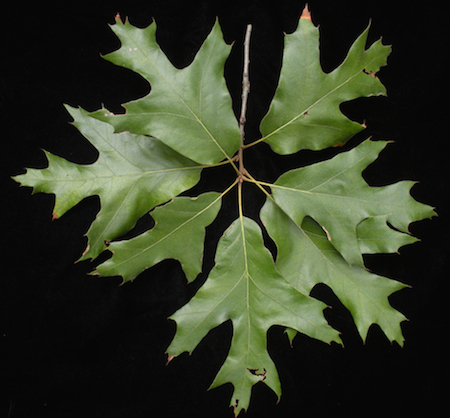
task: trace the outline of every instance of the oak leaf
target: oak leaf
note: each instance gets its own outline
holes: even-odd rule
[[[224,64],[232,48],[223,41],[220,25],[217,21],[191,64],[180,70],[173,66],[156,41],[156,23],[141,30],[119,20],[112,28],[121,41],[121,48],[105,57],[113,63],[137,72],[150,83],[151,91],[144,97],[124,105],[125,113],[115,115],[103,108],[91,113],[68,107],[75,125],[100,153],[94,164],[78,165],[46,152],[50,166],[42,170],[32,169],[14,178],[23,185],[33,187],[34,192],[55,193],[55,219],[86,197],[97,194],[100,198],[101,209],[88,232],[88,249],[80,259],[96,258],[105,248],[112,252],[112,257],[97,268],[98,275],[121,275],[125,281],[131,281],[144,270],[168,258],[178,259],[190,283],[201,272],[205,230],[220,213],[222,199],[230,190],[237,188],[239,215],[219,240],[212,270],[193,298],[170,317],[178,325],[175,336],[167,351],[170,360],[185,351],[192,352],[209,331],[227,321],[232,321],[233,335],[230,350],[211,387],[229,383],[235,386],[231,402],[236,414],[248,408],[253,385],[262,381],[280,397],[281,386],[276,368],[267,350],[267,331],[274,325],[285,326],[291,339],[299,332],[326,343],[341,342],[338,331],[329,326],[323,315],[325,304],[310,296],[314,285],[323,283],[330,287],[352,315],[361,337],[365,340],[372,324],[378,324],[389,340],[403,344],[400,324],[406,318],[391,305],[387,298],[407,285],[368,271],[364,266],[363,254],[392,253],[417,240],[408,233],[410,223],[434,216],[433,208],[412,199],[410,190],[414,183],[409,181],[373,188],[363,179],[362,172],[377,159],[387,142],[367,139],[349,151],[339,148],[366,126],[348,119],[340,110],[341,103],[358,98],[385,94],[386,90],[375,74],[386,64],[390,48],[378,41],[366,48],[368,28],[356,40],[342,64],[326,75],[320,66],[318,30],[305,12],[294,34],[286,35],[283,64],[278,85],[269,111],[260,124],[261,138],[244,146],[246,94],[242,95],[243,117],[237,122],[224,76]],[[273,184],[260,181],[245,168],[244,157],[247,148],[256,146],[264,141],[278,154],[290,154],[303,149],[318,150],[333,146],[338,154],[331,159],[283,173]],[[228,163],[237,172],[235,181],[223,192],[207,192],[189,198],[189,190],[199,181],[202,170]],[[243,181],[253,183],[267,196],[260,214],[260,224],[244,215]],[[140,217],[148,213],[154,218],[155,227],[129,240],[121,238],[133,228]],[[277,245],[277,256],[273,256],[264,245],[263,227]]]

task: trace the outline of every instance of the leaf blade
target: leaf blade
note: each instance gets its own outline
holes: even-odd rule
[[[96,269],[101,276],[112,276],[117,275],[122,276],[125,282],[134,279],[143,271],[168,258],[177,259],[181,264],[189,282],[193,280],[201,270],[201,264],[205,234],[204,230],[215,218],[220,208],[221,194],[212,192],[200,195],[196,198],[180,197],[174,199],[166,205],[154,209],[152,215],[156,223],[154,228],[130,240],[114,242],[107,248],[113,252],[113,257],[102,264]]]
[[[262,121],[260,127],[263,138],[277,154],[291,154],[303,149],[319,150],[345,142],[365,127],[348,119],[338,108],[341,103],[361,97],[386,94],[385,88],[374,75],[386,62],[391,49],[378,41],[365,50],[369,27],[361,34],[352,46],[344,62],[329,74],[324,73],[321,67],[318,46],[318,30],[308,19],[301,19],[297,29],[292,35],[286,35],[282,68],[279,83],[269,111]]]
[[[403,246],[415,243],[418,239],[408,234],[397,231],[389,227],[386,215],[381,215],[379,216],[374,216],[366,219],[357,225],[357,237],[362,255],[363,254],[396,253]]]
[[[301,225],[296,224],[272,201],[268,199],[261,212],[261,217],[265,223],[268,233],[277,245],[278,251],[276,266],[291,284],[305,294],[309,294],[314,286],[319,283],[323,283],[329,286],[352,315],[362,339],[366,340],[369,329],[372,324],[378,324],[389,339],[403,345],[403,336],[400,324],[407,319],[389,304],[388,298],[391,294],[408,286],[399,282],[371,273],[359,266],[350,266],[332,245],[319,225],[310,218],[306,218]]]
[[[100,195],[101,209],[87,233],[88,241],[88,249],[79,260],[97,257],[106,247],[106,242],[119,237],[129,231],[141,216],[154,207],[167,201],[196,184],[199,180],[202,167],[177,153],[156,139],[127,133],[114,134],[112,126],[89,116],[84,110],[66,107],[74,119],[74,124],[80,131],[99,151],[99,158],[95,163],[88,165],[78,165],[48,153],[49,167],[43,170],[29,169],[26,174],[14,178],[23,185],[33,187],[35,192],[54,193],[56,197],[54,213],[59,217],[86,197],[94,195]]]
[[[122,48],[104,57],[117,65],[124,66],[142,75],[151,84],[151,92],[145,97],[125,104],[126,113],[122,115],[115,115],[103,109],[93,113],[92,116],[111,123],[117,131],[127,131],[154,136],[181,154],[200,164],[215,164],[224,159],[230,159],[240,146],[240,136],[237,121],[232,110],[231,99],[223,75],[224,63],[229,54],[231,47],[225,44],[220,27],[217,21],[191,65],[181,70],[174,67],[156,42],[156,22],[144,29],[135,28],[127,22],[123,24],[119,22],[111,27],[122,42]]]
[[[332,159],[290,171],[284,174],[272,185],[273,197],[280,207],[297,225],[301,225],[305,216],[310,216],[326,230],[334,246],[350,264],[363,265],[362,256],[356,233],[357,225],[367,218],[384,214],[393,227],[403,232],[408,232],[409,223],[434,216],[433,208],[415,201],[410,194],[410,190],[414,183],[407,181],[380,187],[370,187],[362,177],[362,171],[375,160],[388,142],[366,140],[352,150],[339,154]]]
[[[326,342],[340,341],[337,331],[328,326],[322,314],[325,304],[302,294],[287,283],[276,269],[271,255],[264,246],[261,230],[253,220],[244,217],[235,221],[219,241],[215,265],[207,280],[190,302],[169,318],[177,322],[177,332],[167,351],[170,356],[176,356],[185,351],[191,352],[210,330],[228,320],[232,321],[234,330],[230,352],[211,387],[216,387],[230,381],[235,387],[231,403],[238,414],[240,410],[248,408],[252,386],[262,380],[280,397],[281,390],[276,368],[267,352],[266,341],[267,330],[273,325],[285,325]]]

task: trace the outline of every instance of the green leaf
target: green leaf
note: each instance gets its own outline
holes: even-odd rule
[[[116,131],[129,131],[153,136],[183,155],[200,164],[214,164],[231,157],[238,149],[241,142],[237,121],[232,109],[231,99],[223,75],[225,61],[232,47],[225,44],[218,21],[202,46],[191,65],[181,70],[174,67],[156,42],[156,22],[144,29],[138,29],[127,22],[123,24],[120,20],[112,28],[122,43],[122,48],[104,57],[113,63],[130,69],[142,75],[151,85],[151,92],[145,97],[125,104],[126,115],[114,115],[103,108],[92,115],[113,125]]]
[[[378,324],[390,341],[396,341],[402,346],[403,339],[400,323],[406,319],[402,314],[390,306],[388,298],[391,294],[406,287],[404,284],[371,273],[359,266],[350,266],[328,240],[326,235],[320,226],[309,217],[305,218],[301,224],[294,223],[272,200],[268,199],[261,212],[261,218],[265,224],[269,234],[276,244],[278,249],[276,267],[286,279],[290,283],[302,293],[309,294],[314,286],[319,283],[323,283],[329,286],[352,315],[358,330],[363,340],[367,338],[369,327],[373,324]]]
[[[386,91],[381,82],[374,75],[386,62],[391,49],[378,41],[365,50],[369,26],[358,38],[350,49],[345,61],[328,75],[321,70],[319,47],[319,31],[309,20],[301,18],[297,29],[293,34],[285,36],[285,43],[283,61],[278,87],[268,113],[263,120],[260,128],[264,139],[274,151],[280,154],[294,153],[302,149],[319,150],[344,143],[357,133],[364,129],[364,126],[350,120],[340,111],[340,104],[357,98],[375,95],[385,95]]]
[[[253,220],[244,217],[235,221],[219,241],[216,258],[216,264],[206,282],[188,304],[170,317],[177,322],[177,332],[167,351],[170,356],[176,356],[185,351],[191,352],[210,330],[229,319],[233,324],[233,338],[228,356],[211,386],[213,388],[228,382],[233,383],[234,391],[231,403],[234,407],[236,415],[242,410],[248,408],[252,385],[261,381],[270,387],[279,397],[281,392],[277,371],[267,351],[267,330],[273,325],[284,325],[328,343],[332,341],[341,342],[338,333],[327,324],[322,313],[326,305],[301,293],[286,281],[275,268],[273,258],[264,245],[260,228]]]
[[[154,138],[128,133],[113,134],[113,126],[88,116],[84,110],[66,107],[75,120],[74,124],[79,130],[99,151],[99,159],[92,165],[78,165],[46,152],[49,162],[49,167],[45,169],[28,169],[26,174],[14,178],[23,185],[33,187],[35,192],[54,193],[56,197],[54,212],[59,217],[86,197],[94,195],[100,196],[101,209],[87,234],[88,240],[88,249],[81,259],[96,258],[106,247],[105,242],[115,239],[132,229],[138,219],[154,207],[166,202],[196,184],[199,180],[202,167],[182,156]]]
[[[121,275],[125,281],[133,280],[144,270],[167,258],[173,258],[179,260],[187,277],[188,281],[192,281],[200,273],[203,253],[203,242],[205,238],[205,229],[215,218],[220,208],[221,194],[211,192],[203,194],[196,198],[179,197],[165,205],[157,208],[151,213],[156,224],[154,228],[132,239],[111,243],[109,248],[113,253],[113,257],[98,267],[98,273],[103,276]]]
[[[354,148],[325,161],[284,173],[272,184],[257,180],[246,170],[244,151],[265,140],[276,153],[287,154],[304,149],[318,150],[344,143],[364,127],[342,115],[339,106],[348,100],[387,93],[375,74],[386,62],[390,49],[379,41],[366,48],[368,29],[355,41],[343,63],[327,75],[321,70],[318,43],[318,30],[306,19],[301,19],[297,31],[285,37],[285,50],[279,84],[269,111],[261,123],[262,139],[243,146],[248,87],[247,71],[249,42],[245,44],[242,113],[238,127],[224,78],[224,64],[230,51],[217,22],[190,66],[180,70],[174,67],[156,42],[156,23],[141,30],[119,21],[113,27],[123,46],[106,58],[141,75],[152,85],[149,95],[125,105],[126,114],[114,115],[104,108],[89,114],[80,109],[68,108],[76,126],[100,153],[95,164],[78,165],[46,152],[50,166],[43,170],[32,169],[14,179],[38,192],[55,193],[55,214],[59,217],[87,196],[100,196],[101,209],[88,232],[88,248],[81,259],[95,257],[108,247],[113,253],[113,257],[97,268],[100,275],[121,275],[126,282],[166,258],[178,259],[190,283],[201,271],[205,229],[217,217],[223,197],[236,185],[239,216],[219,240],[214,266],[204,284],[187,304],[170,317],[178,324],[176,334],[168,349],[169,359],[186,351],[192,352],[210,330],[229,320],[234,326],[230,352],[210,387],[230,383],[235,387],[231,402],[237,414],[248,407],[253,385],[262,381],[280,397],[281,387],[276,368],[267,351],[267,332],[272,325],[286,326],[290,340],[298,332],[327,343],[340,341],[339,333],[328,325],[323,315],[325,304],[309,295],[318,282],[328,285],[351,313],[363,341],[372,324],[378,324],[389,340],[402,344],[401,322],[406,318],[389,304],[389,296],[406,285],[371,272],[364,268],[363,254],[392,253],[417,240],[408,234],[409,223],[435,216],[432,208],[413,199],[409,193],[414,182],[404,181],[383,187],[372,187],[364,181],[363,172],[378,156],[388,143],[367,140]],[[194,198],[177,196],[197,184],[202,168],[230,163],[238,174],[235,182],[223,193],[209,192]],[[243,181],[254,183],[268,197],[259,217],[277,246],[276,263],[264,243],[262,230],[254,220],[243,217]],[[150,212],[156,223],[152,229],[130,240],[123,240],[123,235],[130,230],[141,216]]]
[[[402,232],[407,232],[409,223],[434,216],[433,208],[417,202],[411,197],[410,190],[415,182],[405,181],[382,187],[370,187],[362,178],[362,171],[375,159],[388,142],[367,140],[350,151],[339,154],[332,159],[285,173],[272,185],[273,197],[282,210],[297,224],[301,226],[304,218],[309,215],[326,231],[333,245],[349,263],[363,266],[361,251],[356,232],[357,226],[366,218],[385,215],[388,222],[396,229]],[[379,221],[373,226],[377,227],[377,234],[383,233]],[[383,228],[384,232],[388,229],[386,223]]]
[[[408,234],[402,233],[389,227],[387,215],[380,215],[371,217],[364,220],[357,226],[357,237],[361,253],[363,254],[392,253],[398,252],[399,248],[403,246],[417,242],[418,239]]]

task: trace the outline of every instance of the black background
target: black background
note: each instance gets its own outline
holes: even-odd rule
[[[236,41],[225,75],[238,111],[240,89],[241,45],[246,23],[253,22],[251,83],[247,133],[249,141],[258,137],[258,123],[270,104],[280,67],[283,33],[294,31],[304,2],[291,0],[265,1],[101,1],[46,3],[19,2],[2,8],[1,63],[1,150],[2,186],[0,302],[1,417],[42,417],[232,417],[228,404],[232,391],[231,384],[206,392],[226,356],[232,332],[228,323],[211,332],[190,357],[184,354],[167,365],[165,351],[175,331],[175,324],[166,319],[192,295],[198,284],[187,287],[177,262],[167,260],[122,287],[119,279],[88,276],[93,266],[86,262],[74,264],[87,243],[83,236],[99,207],[97,198],[88,199],[56,221],[51,220],[53,196],[31,194],[29,188],[20,188],[10,177],[24,172],[23,167],[44,167],[46,162],[41,147],[78,163],[95,161],[96,153],[71,125],[62,103],[94,110],[103,105],[118,113],[121,103],[146,95],[150,86],[140,77],[104,61],[99,56],[120,47],[109,27],[117,12],[142,28],[157,19],[159,42],[176,67],[189,64],[218,14],[227,42]],[[314,24],[320,24],[322,63],[327,72],[340,63],[351,43],[372,18],[370,43],[382,36],[384,43],[394,45],[388,64],[379,74],[388,91],[388,98],[363,99],[342,108],[349,116],[367,124],[366,136],[395,140],[366,174],[368,182],[376,186],[410,178],[420,182],[412,189],[416,199],[436,207],[439,217],[411,225],[411,230],[422,242],[401,249],[401,254],[366,258],[368,267],[413,286],[391,297],[391,303],[410,319],[403,325],[405,348],[389,343],[377,327],[372,327],[365,345],[358,336],[350,316],[330,292],[319,285],[313,292],[334,307],[325,313],[329,321],[342,332],[345,348],[326,345],[299,335],[291,349],[280,327],[269,331],[269,350],[279,370],[283,391],[280,403],[266,385],[255,385],[248,417],[289,416],[317,417],[406,416],[411,413],[432,415],[446,406],[449,284],[446,263],[449,254],[448,235],[448,97],[449,27],[443,2],[363,1],[310,1]],[[265,145],[247,154],[247,166],[257,177],[273,181],[286,167],[307,164],[330,155],[328,151],[320,153],[303,152],[289,157],[274,157]],[[223,212],[223,220],[209,229],[205,270],[211,267],[214,243],[235,214],[235,207],[229,203]],[[204,190],[229,183],[229,172],[217,170],[201,181]],[[254,217],[263,201],[250,188],[246,193],[246,214]],[[365,136],[360,136],[349,143],[353,146]]]

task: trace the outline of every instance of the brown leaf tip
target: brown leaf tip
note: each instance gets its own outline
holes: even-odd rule
[[[115,17],[115,19],[116,23],[120,23],[123,24],[127,23],[128,19],[126,16],[125,19],[122,19],[119,12],[118,12]]]
[[[308,20],[312,23],[311,14],[309,10],[308,4],[306,3],[301,16],[301,17],[299,18]]]

